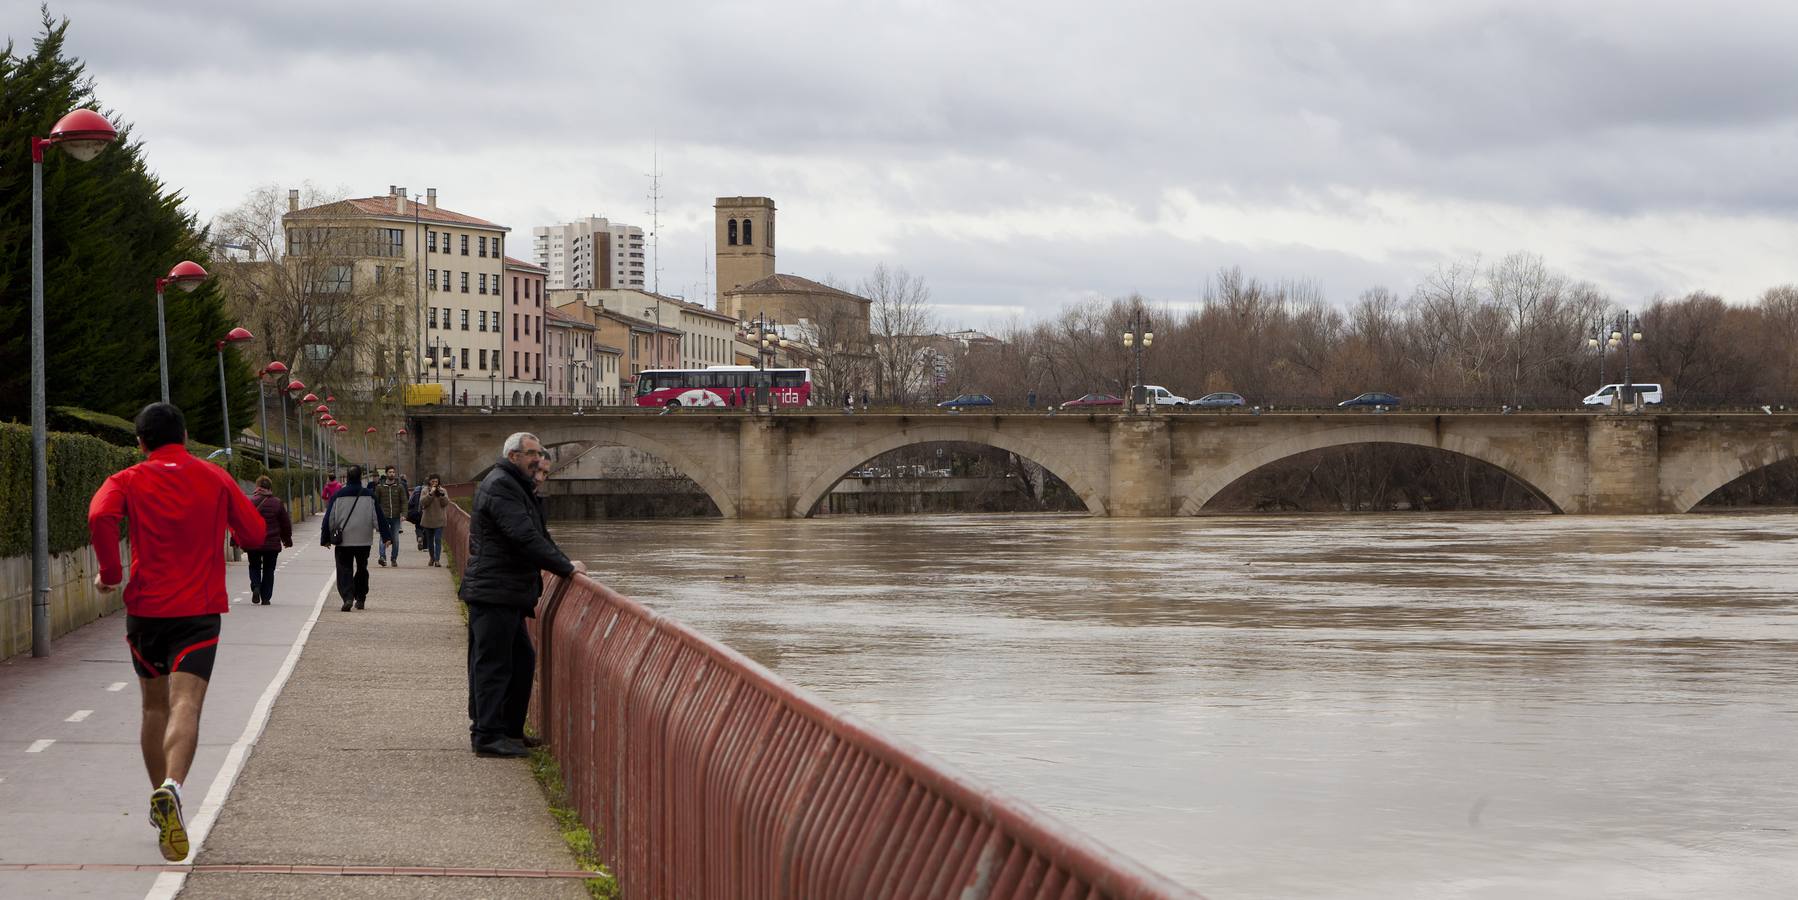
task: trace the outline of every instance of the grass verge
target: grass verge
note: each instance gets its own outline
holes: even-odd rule
[[[569,802],[558,764],[545,748],[534,748],[531,752],[531,768],[549,803],[549,809],[566,844],[582,869],[598,873],[596,877],[583,880],[589,895],[597,900],[618,900],[621,896],[615,877],[607,871],[598,857],[592,833],[580,820]]]

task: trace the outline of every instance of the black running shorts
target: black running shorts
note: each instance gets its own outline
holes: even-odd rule
[[[198,616],[167,618],[126,616],[126,638],[138,676],[147,680],[183,671],[208,681],[214,664],[221,628],[221,616],[216,614]]]

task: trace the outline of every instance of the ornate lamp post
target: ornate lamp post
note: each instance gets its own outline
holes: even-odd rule
[[[232,444],[228,404],[228,394],[223,359],[223,351],[228,344],[249,342],[254,339],[252,333],[241,327],[232,329],[225,337],[215,343],[218,360],[218,367],[221,390],[221,403],[224,431],[224,445],[228,465],[234,455]]]
[[[1143,385],[1142,352],[1152,345],[1153,337],[1149,322],[1140,305],[1133,313],[1132,319],[1122,337],[1124,347],[1134,351],[1135,365],[1135,382],[1131,390],[1131,403],[1132,407],[1144,404],[1147,399]],[[1154,413],[1154,404],[1147,404],[1149,414]]]
[[[46,147],[60,146],[67,155],[79,161],[91,160],[118,136],[116,131],[102,115],[91,110],[75,110],[62,117],[52,128],[48,138],[30,137],[32,168],[31,221],[31,448],[33,489],[32,512],[32,656],[45,658],[50,654],[47,441],[45,321],[44,317],[44,224],[42,204],[42,170]]]
[[[164,289],[172,283],[184,292],[192,292],[208,277],[208,273],[193,261],[184,261],[175,265],[166,276],[155,279],[155,287],[157,307],[161,388],[161,398],[164,403],[170,402],[170,397],[164,310]]]
[[[1622,392],[1625,403],[1636,401],[1636,396],[1631,375],[1630,346],[1643,340],[1643,335],[1640,329],[1640,319],[1625,309],[1616,324],[1616,329],[1611,332],[1607,344],[1614,349],[1621,345],[1624,358],[1624,385]]]
[[[1600,312],[1595,323],[1595,330],[1587,340],[1588,347],[1596,352],[1600,363],[1600,372],[1599,387],[1601,388],[1607,383],[1606,374],[1606,354],[1608,346],[1607,327],[1604,313]]]

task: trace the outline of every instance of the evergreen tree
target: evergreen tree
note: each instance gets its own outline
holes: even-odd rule
[[[10,38],[0,56],[0,419],[25,420],[29,417],[31,193],[30,137],[46,137],[60,116],[79,108],[99,109],[119,131],[119,139],[91,161],[81,162],[54,148],[44,154],[43,185],[47,401],[51,406],[79,406],[129,418],[160,394],[154,280],[184,258],[210,268],[205,239],[193,216],[182,210],[180,193],[167,189],[146,167],[143,148],[115,112],[103,109],[82,63],[65,54],[68,19],[54,20],[44,8],[41,33],[28,54],[18,53]],[[231,328],[218,289],[208,282],[189,294],[172,287],[166,296],[171,399],[185,411],[192,438],[211,444],[223,440],[215,344]],[[240,429],[251,421],[256,397],[252,368],[228,347],[225,364],[234,424]]]

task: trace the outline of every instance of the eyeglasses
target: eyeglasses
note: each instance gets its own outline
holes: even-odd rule
[[[537,449],[521,449],[523,450],[513,451],[524,455],[536,457],[541,457],[545,455],[545,451]]]

